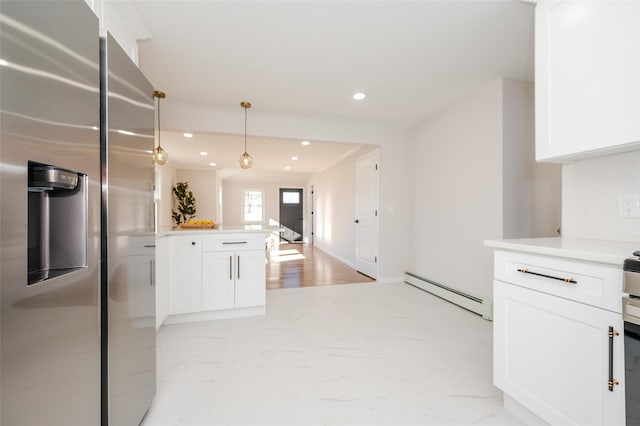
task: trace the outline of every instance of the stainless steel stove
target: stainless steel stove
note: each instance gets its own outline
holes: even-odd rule
[[[624,281],[623,290],[629,296],[623,295],[624,342],[625,360],[625,391],[626,425],[640,425],[640,250],[633,253],[634,257],[626,259],[624,263]]]

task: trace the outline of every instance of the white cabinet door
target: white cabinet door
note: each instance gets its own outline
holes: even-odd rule
[[[202,307],[201,269],[202,265],[202,254],[200,245],[200,236],[177,236],[171,238],[169,243],[170,247],[169,253],[170,257],[169,286],[169,314],[179,314],[197,312],[201,311]]]
[[[640,2],[600,1],[539,1],[536,8],[535,53],[536,160],[569,161],[589,155],[603,154],[640,148]]]
[[[235,303],[235,278],[234,280],[235,259],[234,252],[205,252],[203,256],[202,297],[203,295],[202,310],[212,310],[233,308]]]
[[[264,250],[249,250],[247,251],[234,251],[204,252],[203,257],[203,278],[202,282],[203,294],[202,310],[211,310],[265,305],[266,281],[265,258]]]
[[[239,251],[234,253],[236,265],[235,304],[236,307],[244,307],[264,305],[266,294],[266,281],[265,250],[253,250],[251,251]]]
[[[608,387],[610,358],[609,353],[609,326],[619,332],[623,331],[622,315],[494,280],[494,381],[497,387],[551,424],[592,425],[624,425],[623,340],[622,335],[613,338],[613,378],[621,382],[610,391]]]

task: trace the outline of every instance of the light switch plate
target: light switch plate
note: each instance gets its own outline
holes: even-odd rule
[[[624,193],[618,195],[618,210],[620,218],[629,218],[640,217],[640,196],[636,193]]]

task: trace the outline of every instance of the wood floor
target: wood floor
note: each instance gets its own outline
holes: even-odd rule
[[[267,256],[268,260],[267,267],[267,289],[307,287],[354,283],[374,282],[374,280],[360,273],[343,263],[310,245],[304,244],[283,244],[272,246],[268,251]]]

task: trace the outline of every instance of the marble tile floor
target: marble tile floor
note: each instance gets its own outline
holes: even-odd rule
[[[409,285],[374,283],[273,290],[267,291],[267,312],[266,316],[177,325],[163,326],[158,333],[158,378],[157,395],[142,425],[448,425],[521,425],[518,420],[502,408],[501,392],[492,385],[492,323]]]

